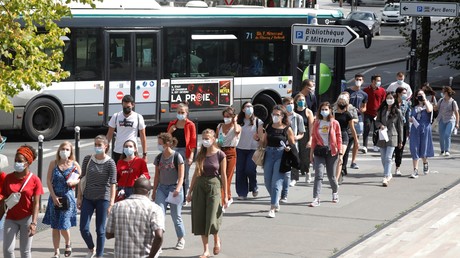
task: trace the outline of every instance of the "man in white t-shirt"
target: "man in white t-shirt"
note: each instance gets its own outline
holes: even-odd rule
[[[403,72],[398,72],[396,76],[396,79],[397,81],[390,84],[386,90],[386,92],[396,92],[397,88],[402,87],[407,90],[407,99],[408,101],[411,97],[412,95],[412,90],[409,84],[408,84],[404,82],[405,76]]]
[[[122,100],[122,104],[123,110],[114,114],[111,118],[109,122],[109,128],[106,136],[109,142],[112,140],[115,129],[117,133],[114,146],[112,146],[112,157],[116,163],[123,152],[123,146],[126,140],[131,140],[137,143],[137,133],[139,132],[143,153],[142,158],[147,161],[147,149],[145,124],[143,116],[133,111],[134,105],[134,98],[130,95],[125,95]]]

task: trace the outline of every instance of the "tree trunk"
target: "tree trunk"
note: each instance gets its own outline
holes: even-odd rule
[[[422,22],[422,39],[420,61],[420,81],[422,84],[426,82],[427,82],[427,77],[429,58],[430,41],[431,25],[431,18],[429,17],[423,17]]]

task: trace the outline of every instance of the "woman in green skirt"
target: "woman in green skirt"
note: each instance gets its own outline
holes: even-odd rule
[[[216,144],[216,138],[215,133],[212,129],[207,129],[202,132],[202,145],[196,159],[196,167],[187,196],[187,201],[192,203],[191,207],[192,215],[192,233],[195,235],[201,235],[204,250],[200,258],[210,257],[211,254],[209,250],[208,238],[211,233],[214,237],[214,243],[213,254],[216,255],[220,253],[221,247],[221,241],[218,232],[222,221],[223,207],[226,207],[227,194],[226,187],[226,164],[225,153],[218,148]],[[221,203],[223,199],[226,203]]]

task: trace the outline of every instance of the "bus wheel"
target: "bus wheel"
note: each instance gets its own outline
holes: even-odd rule
[[[266,94],[262,94],[255,98],[253,105],[254,107],[254,112],[255,116],[259,118],[263,121],[265,122],[267,121],[269,117],[269,113],[271,112],[273,107],[277,104],[275,100],[270,96]]]
[[[24,128],[26,132],[30,139],[37,140],[39,135],[43,135],[45,140],[51,140],[56,137],[61,130],[63,123],[63,117],[60,109],[58,105],[53,101],[47,98],[41,98],[36,100],[27,108],[24,119]]]

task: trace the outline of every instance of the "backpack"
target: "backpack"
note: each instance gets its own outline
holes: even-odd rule
[[[178,169],[178,160],[179,152],[175,151],[174,154],[173,160],[174,166],[176,169],[177,171]],[[160,153],[156,158],[155,163],[159,163],[159,162],[161,158],[163,153]]]

